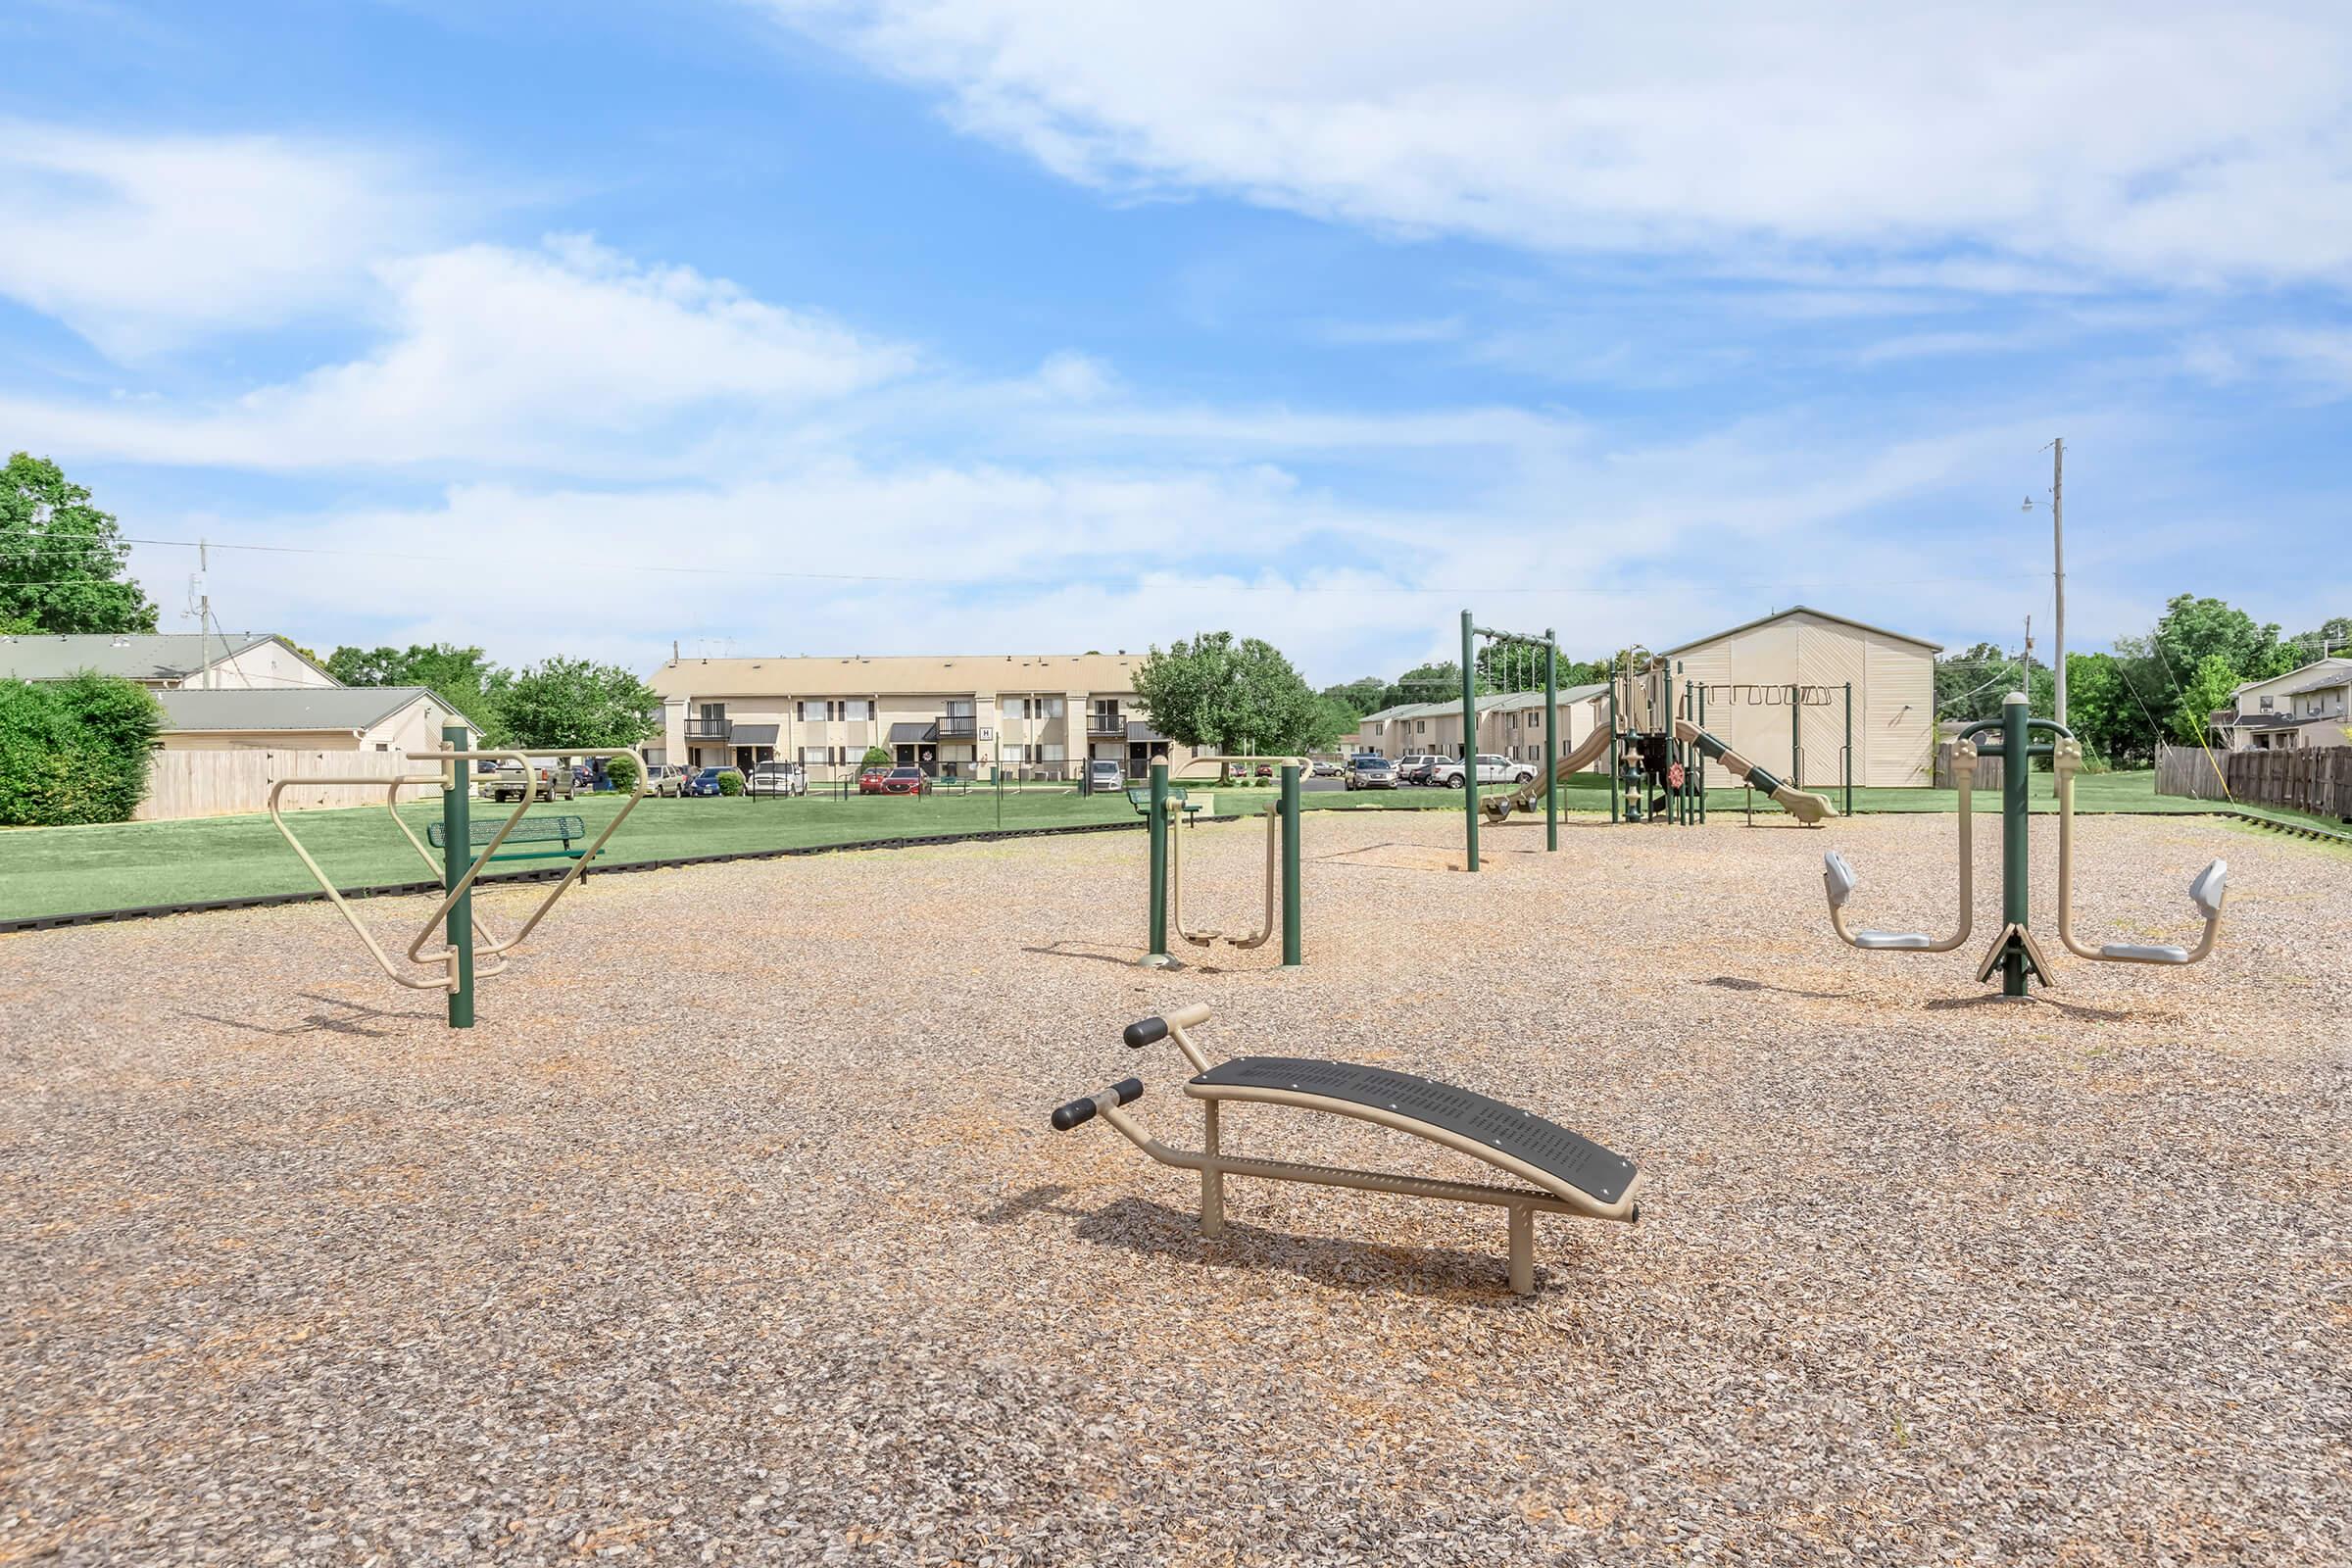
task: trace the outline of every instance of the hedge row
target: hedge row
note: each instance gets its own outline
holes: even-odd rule
[[[153,696],[133,681],[86,673],[64,682],[0,681],[0,826],[62,825],[126,821],[148,791],[150,754],[162,723],[162,709]]]

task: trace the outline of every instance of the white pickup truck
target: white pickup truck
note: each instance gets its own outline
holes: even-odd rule
[[[1482,785],[1501,783],[1516,784],[1530,782],[1537,777],[1535,764],[1514,761],[1507,758],[1482,754],[1475,758],[1477,783]],[[1465,764],[1462,759],[1442,759],[1431,764],[1427,782],[1434,786],[1463,788],[1465,781]]]

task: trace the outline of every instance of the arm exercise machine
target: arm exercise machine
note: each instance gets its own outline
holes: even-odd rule
[[[548,838],[546,833],[523,830],[524,814],[539,797],[531,762],[521,753],[467,750],[466,725],[445,726],[443,750],[411,752],[412,759],[444,764],[437,771],[421,774],[286,777],[274,783],[267,804],[272,822],[385,974],[403,987],[446,992],[450,1028],[470,1028],[474,1022],[473,994],[477,959],[492,958],[495,965],[478,972],[483,979],[504,971],[504,958],[531,935],[560,897],[586,873],[593,860],[646,792],[649,770],[634,747],[568,751],[567,758],[629,757],[636,762],[637,788],[584,852],[569,853],[569,835],[582,827],[579,817],[559,818],[554,835],[564,839],[568,869],[513,934],[502,938],[473,909],[470,892],[492,859],[534,858],[497,853],[511,839],[527,842]],[[293,831],[282,812],[280,797],[288,787],[309,785],[385,786],[384,806],[395,826],[444,886],[445,896],[404,952],[410,963],[440,974],[419,974],[397,965]],[[527,783],[512,814],[485,837],[470,823],[470,762],[514,761]],[[437,858],[400,817],[397,808],[400,788],[435,784],[442,792],[442,819],[432,841],[449,849]],[[442,946],[427,951],[438,927],[444,933]],[[477,923],[489,941],[475,940]],[[468,862],[463,849],[479,849]]]
[[[1223,1178],[1233,1175],[1504,1207],[1509,1213],[1509,1278],[1513,1292],[1534,1293],[1534,1216],[1538,1211],[1632,1222],[1640,1218],[1637,1197],[1643,1180],[1633,1161],[1530,1112],[1453,1086],[1381,1067],[1298,1057],[1245,1056],[1212,1067],[1188,1031],[1208,1021],[1209,1007],[1197,1004],[1128,1025],[1122,1038],[1132,1050],[1171,1039],[1194,1072],[1184,1092],[1203,1104],[1203,1148],[1198,1152],[1171,1149],[1152,1137],[1123,1109],[1142,1096],[1145,1084],[1136,1076],[1059,1107],[1051,1115],[1054,1130],[1067,1131],[1099,1116],[1156,1161],[1201,1174],[1201,1235],[1215,1237],[1223,1226]],[[1224,1154],[1219,1144],[1219,1108],[1228,1102],[1281,1105],[1347,1116],[1413,1135],[1485,1161],[1523,1185],[1511,1187]]]
[[[1954,950],[1967,940],[1973,923],[1972,798],[1978,759],[1995,757],[2003,762],[2003,932],[1977,971],[1981,983],[2000,971],[2006,997],[2025,998],[2029,976],[2049,985],[2048,961],[2028,927],[2030,907],[2027,790],[2031,757],[2051,757],[2059,812],[2058,932],[2066,951],[2094,961],[2185,965],[2208,957],[2216,943],[2227,890],[2227,861],[2215,858],[2190,884],[2189,895],[2205,925],[2194,949],[2169,945],[2109,944],[2093,949],[2075,938],[2072,927],[2074,780],[2082,765],[2081,744],[2063,724],[2029,716],[2027,697],[2015,692],[2004,698],[2002,717],[1970,725],[1955,739],[1952,760],[1958,791],[1960,921],[1955,934],[1939,941],[1923,934],[1847,930],[1842,912],[1859,880],[1837,851],[1825,856],[1824,882],[1834,930],[1847,944],[1864,950],[1939,953]],[[1996,729],[1999,740],[1980,747],[1975,737]],[[2052,736],[2047,743],[2030,743],[2036,730]]]

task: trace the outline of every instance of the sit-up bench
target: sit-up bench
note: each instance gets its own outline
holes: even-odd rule
[[[573,843],[587,840],[584,818],[574,815],[527,816],[516,823],[501,842],[502,853],[508,846],[532,843],[560,843],[562,848],[492,855],[492,860],[558,858],[579,859],[584,852],[572,848]],[[502,824],[499,820],[476,820],[468,823],[469,848],[477,850],[492,842]],[[433,848],[446,848],[445,824],[434,822],[427,825],[427,841]]]
[[[1165,799],[1187,818],[1196,817],[1201,809],[1200,806],[1189,802],[1188,792],[1180,787],[1168,787]],[[1149,786],[1129,786],[1126,790],[1127,798],[1139,816],[1149,817],[1151,812],[1151,795]]]
[[[1534,1292],[1533,1216],[1540,1211],[1612,1220],[1638,1221],[1642,1174],[1631,1160],[1533,1113],[1461,1088],[1382,1067],[1299,1057],[1249,1055],[1212,1067],[1187,1032],[1209,1019],[1207,1005],[1199,1004],[1128,1025],[1123,1039],[1133,1049],[1171,1039],[1196,1071],[1184,1090],[1204,1108],[1203,1150],[1172,1150],[1150,1137],[1122,1108],[1141,1097],[1145,1084],[1135,1077],[1054,1110],[1054,1129],[1069,1130],[1099,1116],[1158,1162],[1201,1173],[1201,1234],[1216,1236],[1223,1226],[1223,1177],[1237,1175],[1506,1207],[1509,1212],[1509,1276],[1512,1289],[1522,1295]],[[1417,1136],[1488,1162],[1523,1186],[1502,1186],[1224,1154],[1219,1149],[1219,1108],[1227,1102],[1276,1104],[1348,1116]]]

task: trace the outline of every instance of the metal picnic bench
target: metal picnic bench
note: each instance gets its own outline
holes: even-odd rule
[[[1125,794],[1139,816],[1149,817],[1151,812],[1151,791],[1149,785],[1131,785],[1126,788]],[[1171,787],[1166,790],[1166,799],[1188,818],[1197,816],[1202,807],[1189,803],[1188,791],[1180,787]]]
[[[574,842],[588,839],[582,816],[563,814],[524,817],[508,832],[500,847],[526,843],[561,844],[561,848],[492,855],[492,860],[555,858],[580,859],[585,852],[571,848]],[[469,823],[468,848],[478,849],[489,844],[497,835],[502,822],[495,820],[476,820]],[[446,848],[445,824],[436,822],[427,824],[427,841],[434,848]]]

